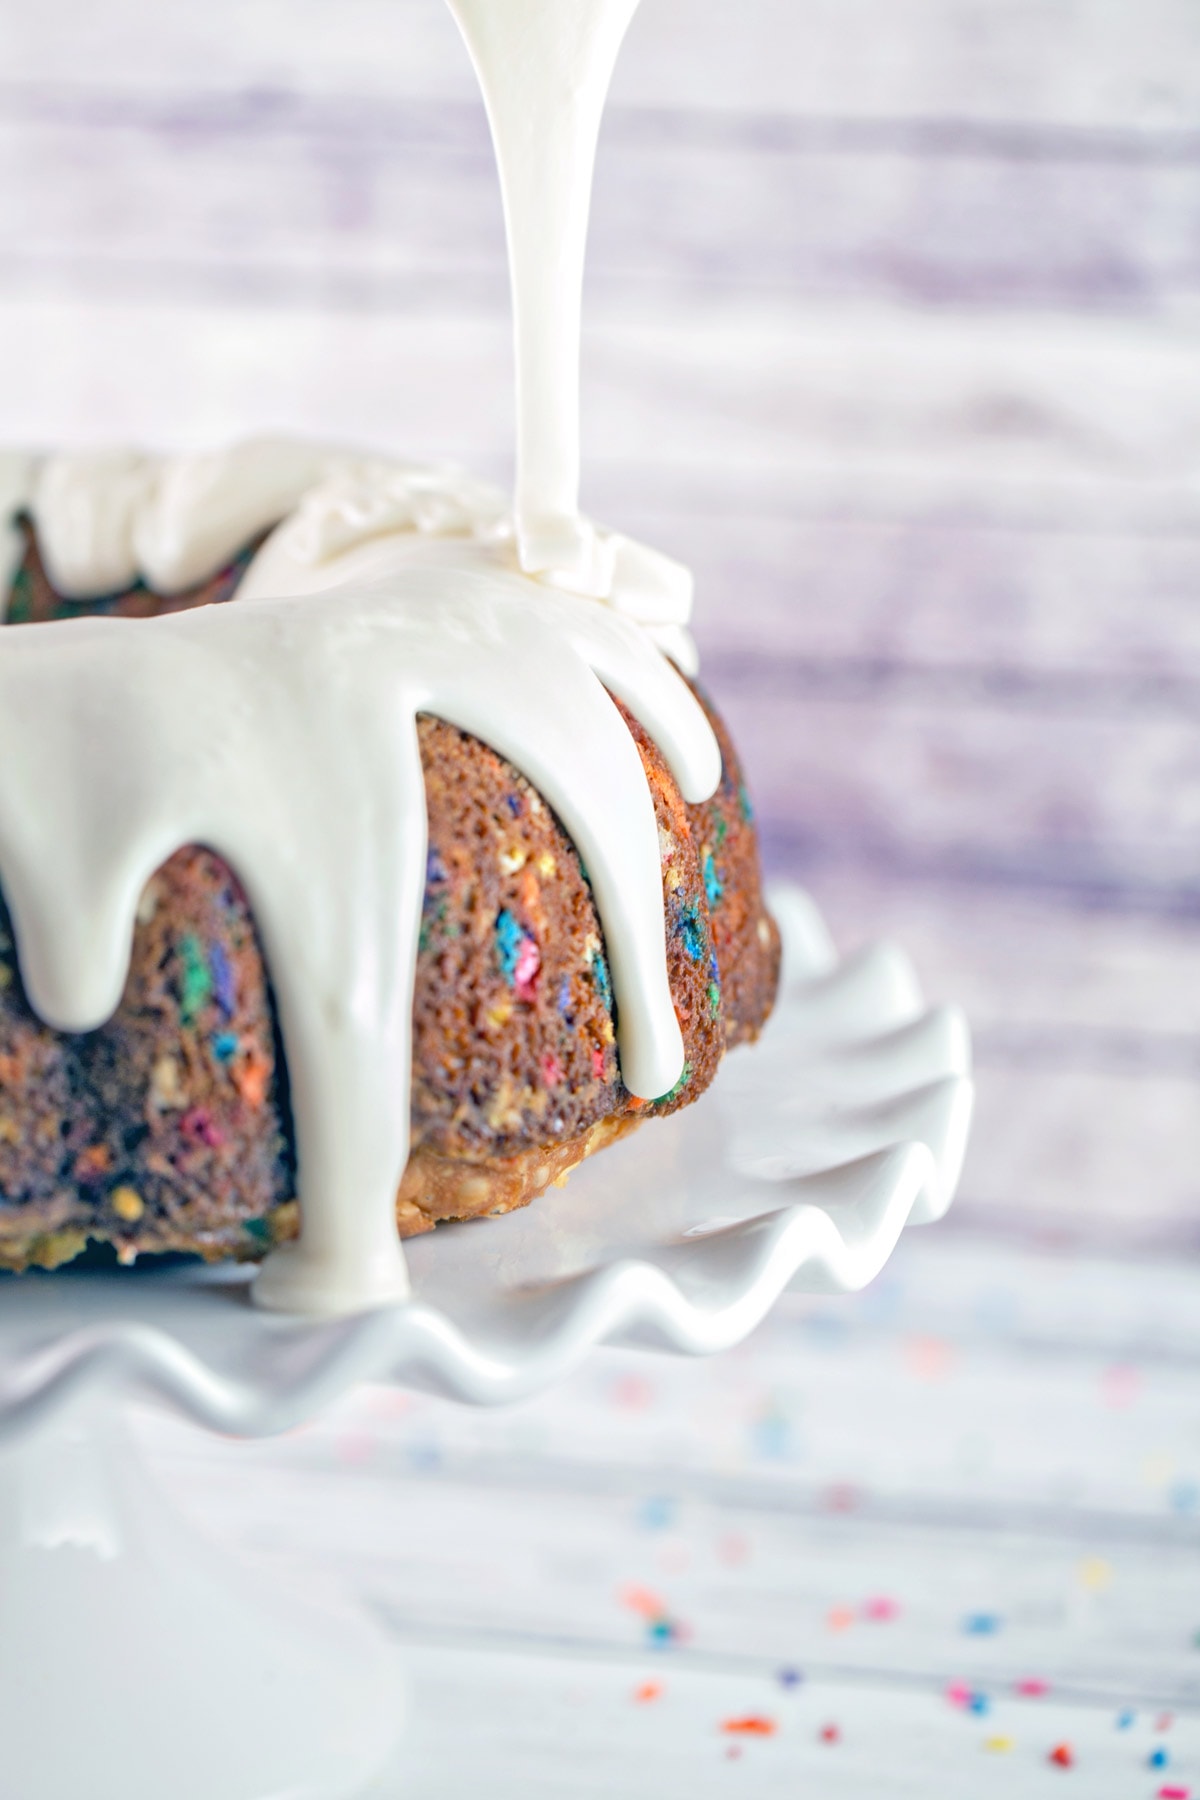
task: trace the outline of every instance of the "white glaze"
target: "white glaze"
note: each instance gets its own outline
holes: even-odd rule
[[[414,562],[520,574],[512,517],[501,491],[454,468],[425,468],[378,459],[345,457],[333,464],[330,475],[304,495],[296,511],[273,532],[246,574],[239,594],[254,598],[314,592],[356,581],[379,579]],[[613,578],[606,602],[643,625],[652,642],[687,674],[696,674],[699,659],[686,623],[691,606],[668,581],[660,581],[638,546],[619,534],[596,531]],[[205,529],[215,541],[227,542],[229,533],[215,516],[205,521]]]
[[[122,993],[138,899],[149,876],[182,843],[203,842],[227,858],[247,887],[276,989],[296,1119],[302,1240],[267,1259],[257,1293],[265,1303],[311,1312],[349,1310],[405,1291],[404,1261],[395,1229],[394,1196],[407,1156],[411,1006],[425,867],[425,808],[414,715],[426,710],[476,733],[517,764],[559,814],[588,867],[605,935],[619,1015],[621,1071],[632,1092],[652,1098],[677,1080],[684,1055],[666,977],[661,879],[653,807],[635,747],[604,687],[627,702],[662,748],[686,796],[711,793],[720,771],[713,735],[691,694],[637,625],[595,602],[554,594],[521,577],[420,566],[371,586],[282,600],[253,600],[140,621],[83,619],[0,634],[0,879],[10,903],[26,987],[39,1015],[62,1030],[87,1031],[110,1017]]]
[[[283,521],[255,568],[254,592],[301,592],[329,585],[333,561],[354,548],[395,537],[399,554],[407,556],[412,536],[460,539],[487,546],[491,565],[518,570],[512,514],[500,490],[455,468],[411,464],[283,438],[260,438],[215,451],[164,456],[126,449],[66,453],[40,460],[15,454],[0,458],[0,518],[10,520],[23,509],[33,518],[47,574],[63,599],[83,601],[118,592],[140,579],[160,594],[177,594],[213,576],[258,535]],[[691,577],[672,559],[588,522],[601,577],[599,597],[649,628],[660,648],[692,674],[699,663],[687,627],[691,609]],[[0,570],[10,581],[21,545],[12,528],[0,545]]]
[[[617,587],[648,592],[659,609],[670,595],[673,624],[686,624],[693,590],[689,570],[642,545],[607,539],[580,513],[579,365],[583,274],[592,179],[600,122],[616,58],[639,0],[447,0],[470,51],[484,95],[501,182],[512,294],[517,395],[517,472],[514,515],[520,567],[572,590],[605,598]]]
[[[132,451],[78,454],[0,470],[2,517],[28,507],[55,588],[77,599],[123,589],[139,577],[166,594],[195,586],[283,515],[232,604],[138,621],[86,618],[0,634],[0,865],[30,1002],[51,1025],[80,1032],[102,1025],[121,1000],[139,897],[152,872],[182,844],[206,843],[238,870],[256,916],[277,996],[296,1123],[301,1239],[268,1257],[255,1288],[263,1305],[334,1314],[390,1300],[408,1291],[393,1202],[407,1158],[412,1004],[425,873],[426,817],[415,717],[427,711],[475,733],[512,761],[555,809],[590,871],[617,1000],[621,1074],[633,1094],[652,1099],[672,1088],[683,1067],[683,1044],[668,985],[656,819],[639,756],[605,688],[628,705],[660,747],[687,799],[706,799],[720,778],[720,751],[701,708],[660,650],[691,671],[690,575],[670,560],[583,520],[578,509],[578,317],[588,198],[599,119],[616,52],[638,0],[450,0],[480,72],[500,162],[512,267],[518,359],[519,475],[512,514],[495,490],[461,476],[270,439],[212,455],[157,459]]]
[[[67,599],[85,599],[121,591],[140,578],[161,594],[180,593],[213,575],[248,543],[274,524],[338,463],[334,451],[284,438],[254,440],[215,452],[164,457],[121,449],[60,454],[43,460],[29,485],[28,508],[35,524],[44,565],[57,592]]]

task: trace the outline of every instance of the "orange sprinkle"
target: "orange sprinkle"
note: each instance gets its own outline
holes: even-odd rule
[[[252,1110],[259,1110],[265,1102],[270,1074],[270,1065],[266,1058],[252,1051],[245,1059],[237,1063],[233,1070],[233,1079],[240,1096]]]
[[[768,1737],[775,1734],[777,1727],[776,1721],[768,1716],[754,1714],[727,1719],[722,1724],[721,1729],[724,1733],[748,1736]]]
[[[620,1596],[623,1605],[640,1616],[649,1619],[658,1619],[666,1616],[667,1608],[661,1597],[650,1590],[636,1585],[628,1585],[622,1588]]]
[[[648,1680],[637,1687],[634,1692],[634,1700],[639,1703],[650,1703],[659,1699],[663,1693],[663,1685],[660,1681]]]
[[[109,1171],[114,1163],[111,1149],[105,1143],[97,1143],[87,1147],[80,1152],[75,1161],[74,1169],[77,1180],[84,1183],[95,1180]]]
[[[834,1631],[841,1631],[847,1629],[855,1622],[855,1609],[844,1606],[837,1606],[829,1610],[826,1619],[827,1628]]]

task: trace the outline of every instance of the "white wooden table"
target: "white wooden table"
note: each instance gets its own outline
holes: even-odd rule
[[[408,1647],[416,1720],[396,1769],[378,1795],[541,1794],[794,1794],[806,1781],[822,1794],[957,1797],[1058,1793],[1064,1780],[1090,1797],[1155,1795],[1165,1783],[1200,1791],[1200,1278],[1194,1268],[997,1248],[949,1226],[910,1234],[876,1286],[853,1300],[788,1299],[745,1349],[706,1363],[603,1350],[565,1387],[513,1410],[488,1415],[380,1388],[364,1392],[334,1417],[278,1443],[235,1446],[145,1415],[148,1448],[179,1502],[211,1531],[279,1564],[317,1569],[367,1599]],[[1071,1770],[1047,1760],[1065,1742],[1075,1760]],[[1171,1758],[1161,1771],[1147,1761],[1157,1747]]]

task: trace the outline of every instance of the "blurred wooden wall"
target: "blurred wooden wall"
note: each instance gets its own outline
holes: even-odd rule
[[[968,1003],[979,1037],[980,1111],[961,1224],[1131,1246],[1200,1243],[1200,12],[1184,0],[644,0],[619,69],[598,170],[587,300],[586,501],[595,513],[692,561],[707,674],[745,748],[772,866],[811,885],[844,943],[886,931],[910,944],[936,993]],[[484,124],[464,55],[442,0],[44,0],[0,17],[0,324],[7,347],[0,430],[11,440],[203,442],[277,426],[461,460],[505,477],[511,449],[510,360],[501,220]]]

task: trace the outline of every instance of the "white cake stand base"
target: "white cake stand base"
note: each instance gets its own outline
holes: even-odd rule
[[[341,1800],[358,1792],[386,1762],[402,1726],[404,1691],[397,1652],[381,1632],[352,1612],[320,1607],[281,1591],[195,1533],[150,1482],[115,1408],[89,1399],[48,1421],[0,1456],[0,1748],[3,1792],[17,1800]]]
[[[290,1596],[210,1546],[181,1521],[143,1473],[118,1412],[123,1394],[148,1391],[205,1427],[245,1436],[281,1431],[312,1417],[362,1379],[391,1380],[483,1405],[523,1397],[565,1376],[601,1341],[635,1342],[688,1353],[712,1352],[743,1340],[788,1284],[817,1292],[857,1290],[881,1269],[905,1224],[940,1218],[957,1185],[971,1109],[968,1034],[956,1010],[926,1008],[906,957],[881,945],[839,964],[812,905],[793,890],[772,897],[785,932],[785,988],[761,1043],[732,1057],[702,1103],[615,1147],[522,1215],[446,1229],[412,1246],[413,1300],[340,1321],[288,1320],[254,1309],[243,1271],[29,1277],[0,1284],[0,1792],[14,1800],[349,1800],[386,1764],[402,1726],[402,1675],[388,1640],[361,1615]]]

